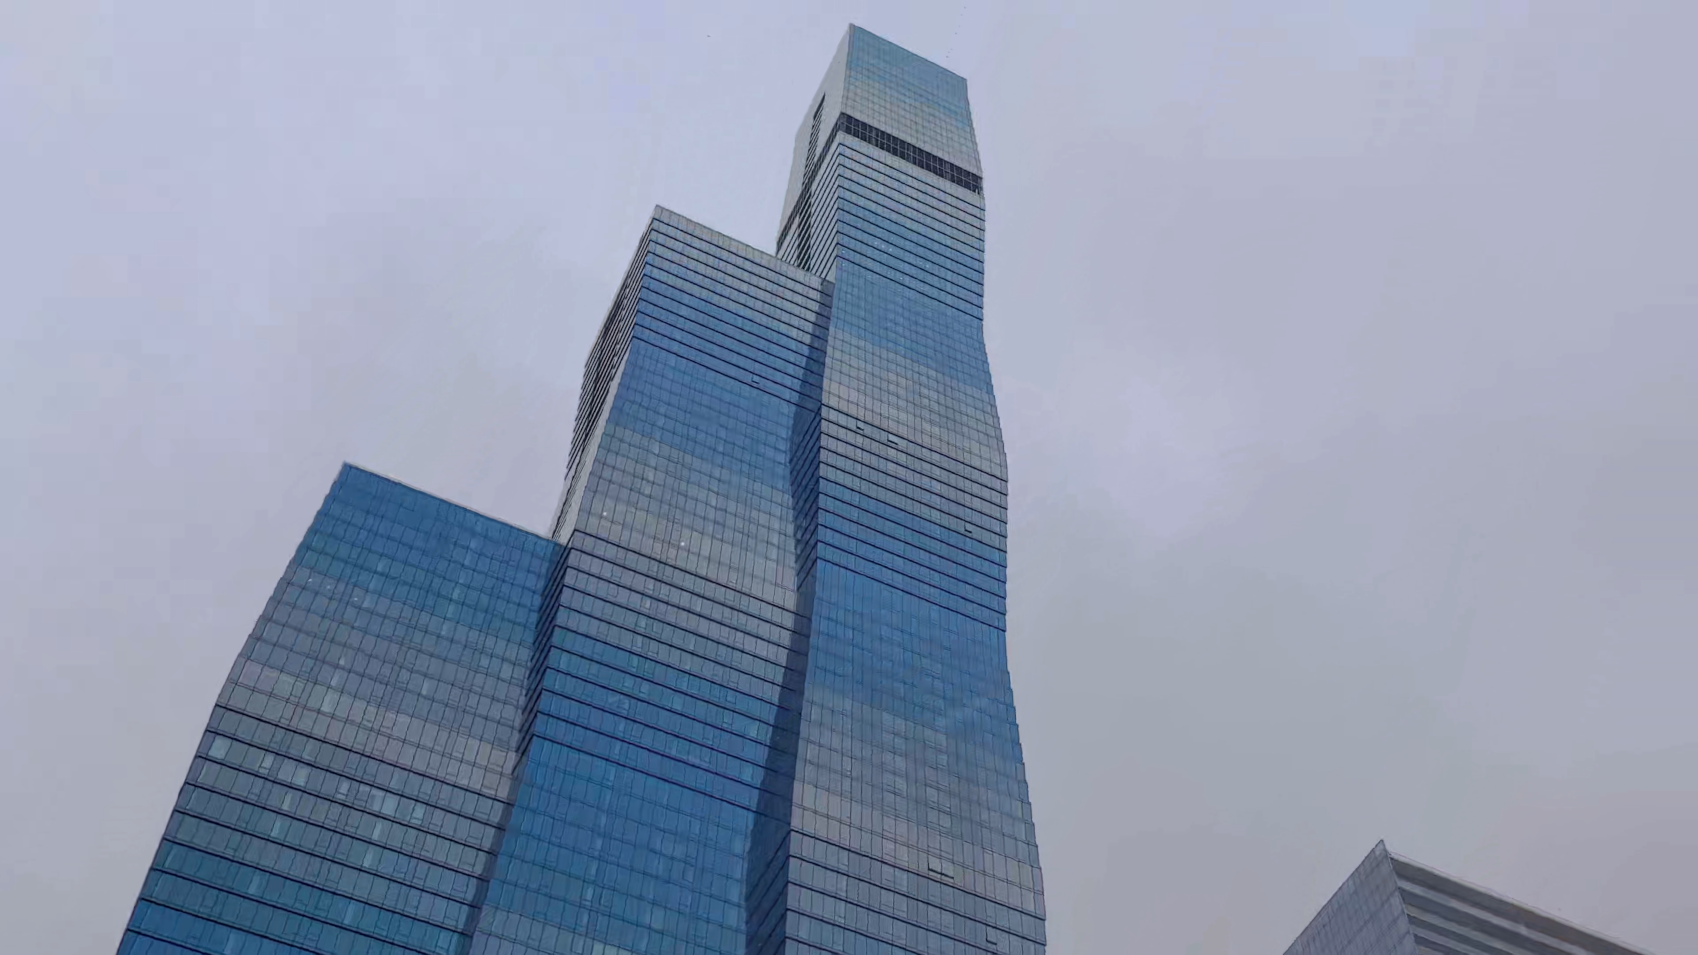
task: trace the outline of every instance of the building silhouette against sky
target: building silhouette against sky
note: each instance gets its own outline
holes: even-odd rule
[[[1647,954],[1388,852],[1382,841],[1375,847],[1291,945],[1285,955],[1643,955]]]
[[[778,953],[1038,955],[1045,947],[1043,892],[1005,655],[1005,459],[982,334],[983,193],[965,80],[866,31],[850,27],[801,119],[775,257],[657,208],[587,360],[562,500],[546,537],[499,522],[356,467],[344,466],[239,656],[214,708],[119,950],[126,955],[436,955]]]

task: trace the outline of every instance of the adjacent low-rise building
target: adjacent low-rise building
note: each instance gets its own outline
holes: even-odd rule
[[[1649,954],[1389,852],[1382,841],[1373,849],[1286,951],[1286,955],[1645,955]]]

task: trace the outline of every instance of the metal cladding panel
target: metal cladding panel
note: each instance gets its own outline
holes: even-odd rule
[[[1460,881],[1388,852],[1382,841],[1368,855],[1287,950],[1287,955],[1640,955],[1644,953],[1481,888]]]
[[[1621,943],[1393,854],[1390,861],[1418,952],[1445,955],[1458,952],[1492,955],[1646,955]]]

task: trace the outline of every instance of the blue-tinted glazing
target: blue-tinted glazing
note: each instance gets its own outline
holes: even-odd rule
[[[1042,952],[1044,908],[1005,653],[1005,463],[982,331],[983,203],[977,151],[964,80],[871,34],[850,28],[804,121],[777,255],[766,254],[665,210],[655,211],[587,361],[566,479],[549,539],[539,538],[350,467],[339,479],[221,695],[122,951],[631,955]]]
[[[580,411],[580,444],[555,532],[569,546],[549,599],[553,618],[539,646],[530,732],[515,803],[470,949],[473,953],[584,952],[743,952],[748,934],[748,890],[760,817],[781,815],[789,800],[788,771],[774,769],[775,752],[793,752],[795,703],[786,697],[798,635],[793,429],[817,417],[821,335],[830,300],[827,282],[661,209],[648,230],[586,373],[585,395],[606,405]]]
[[[952,164],[977,173],[978,161],[963,80],[869,33],[852,29],[846,40],[841,94],[827,90],[820,99],[904,142],[838,135],[809,159],[780,237],[780,255],[833,281],[834,295],[825,359],[818,461],[818,539],[796,786],[788,910],[781,943],[786,951],[1040,952],[1044,946],[1042,886],[1006,662],[1005,601],[1006,467],[982,332],[983,198],[973,176],[938,174]]]
[[[521,737],[520,724],[540,605],[559,547],[552,542],[354,467],[344,467],[231,670],[175,806],[120,951],[411,953],[454,955],[463,950],[484,872],[499,841]]]

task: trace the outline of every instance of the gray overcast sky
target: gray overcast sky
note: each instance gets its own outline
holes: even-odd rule
[[[95,955],[113,950],[220,680],[343,459],[536,530],[558,496],[582,360],[653,203],[770,249],[795,127],[846,23],[855,21],[969,78],[991,211],[986,325],[1013,471],[1010,650],[1057,953],[1279,953],[1374,842],[1665,955],[1693,951],[1698,934],[1698,504],[1697,85],[1698,9],[1687,3],[1459,0],[1192,0],[1027,12],[1025,4],[199,3],[0,2],[0,523],[0,819],[0,917],[12,951]]]

